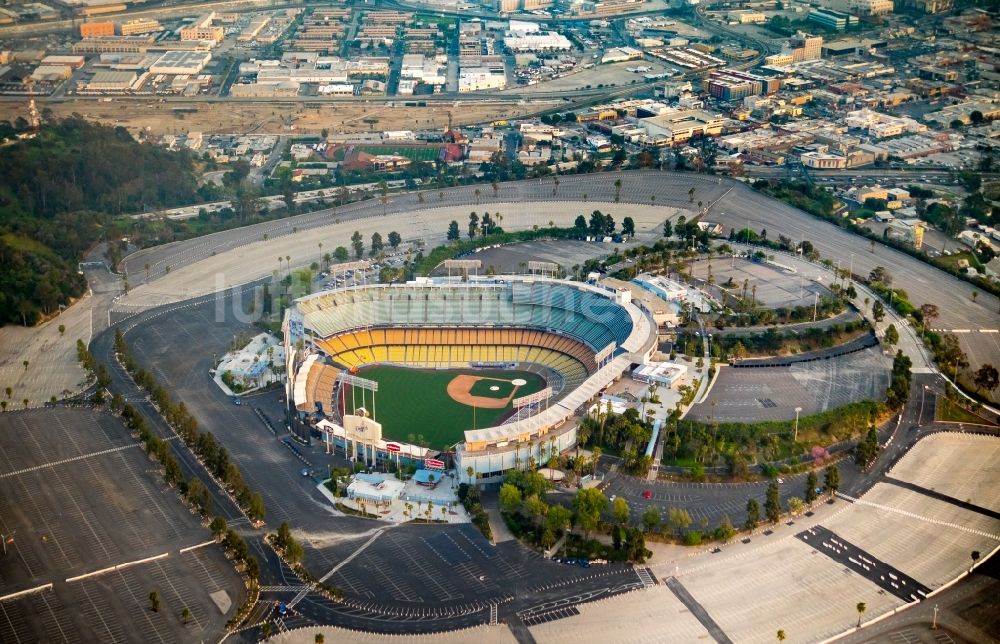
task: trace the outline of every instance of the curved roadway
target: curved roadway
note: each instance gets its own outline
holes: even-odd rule
[[[973,370],[985,362],[996,362],[1000,352],[1000,334],[995,332],[1000,323],[998,297],[980,292],[973,301],[975,287],[904,253],[869,241],[802,211],[757,192],[739,181],[707,175],[653,171],[626,172],[560,176],[558,188],[551,178],[502,183],[496,196],[490,184],[465,186],[440,190],[424,190],[424,203],[420,203],[416,193],[393,194],[383,216],[383,205],[376,199],[232,230],[142,250],[126,258],[121,265],[133,276],[143,275],[146,262],[150,264],[150,281],[163,276],[167,264],[176,269],[262,240],[267,233],[269,240],[335,223],[378,218],[384,232],[393,228],[405,232],[411,229],[415,211],[460,205],[482,212],[499,206],[509,212],[512,202],[577,202],[581,213],[599,206],[615,214],[616,180],[621,180],[620,201],[625,204],[696,209],[700,200],[709,208],[705,219],[718,222],[729,228],[767,229],[771,239],[783,234],[796,242],[809,239],[822,257],[864,276],[877,266],[885,266],[893,276],[893,285],[905,290],[915,307],[929,302],[937,305],[941,316],[932,322],[935,328],[957,331]],[[442,232],[453,215],[436,222],[430,212],[422,214],[426,225]],[[324,239],[324,252],[337,245],[350,246],[349,231],[339,240]],[[292,260],[307,266],[319,253],[310,246],[303,257]],[[688,192],[693,187],[693,203]]]

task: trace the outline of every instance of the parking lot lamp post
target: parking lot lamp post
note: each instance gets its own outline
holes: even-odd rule
[[[794,411],[796,415],[795,417],[794,430],[793,441],[797,443],[797,435],[799,418],[799,414],[802,410],[802,407],[796,407]]]

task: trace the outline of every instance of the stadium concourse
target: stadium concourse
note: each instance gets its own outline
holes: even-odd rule
[[[286,313],[284,324],[290,401],[301,420],[317,425],[327,440],[357,456],[371,463],[401,454],[413,461],[431,455],[427,449],[403,441],[407,430],[394,426],[396,441],[387,441],[379,418],[398,417],[430,401],[439,418],[434,436],[457,443],[455,467],[462,474],[470,468],[485,481],[500,480],[505,472],[533,458],[540,462],[549,454],[571,449],[576,443],[576,425],[565,422],[631,366],[648,362],[656,343],[656,325],[640,303],[632,301],[629,290],[538,277],[504,276],[475,278],[426,278],[404,284],[349,287],[298,298]],[[364,378],[370,365],[411,367],[409,394],[378,395],[378,385]],[[469,427],[467,414],[454,415],[450,410],[457,405],[473,407],[478,399],[506,413],[498,425],[483,428]],[[378,427],[366,424],[367,435],[352,430],[356,393],[347,402],[343,387],[362,390],[365,413],[373,416]],[[445,379],[438,378],[438,370],[473,369]],[[535,374],[544,380],[545,388],[529,385]],[[377,409],[391,409],[382,417]],[[517,389],[527,386],[522,396]]]

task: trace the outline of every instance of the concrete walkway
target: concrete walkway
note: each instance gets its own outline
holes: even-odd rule
[[[517,540],[514,534],[510,531],[499,510],[497,496],[492,494],[482,496],[482,504],[488,515],[490,525],[494,544],[502,543],[506,541]]]

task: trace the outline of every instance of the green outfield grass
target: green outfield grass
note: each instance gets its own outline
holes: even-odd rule
[[[407,442],[422,434],[426,446],[439,448],[462,441],[466,430],[477,428],[494,426],[513,409],[509,403],[504,409],[477,409],[454,401],[447,393],[447,385],[457,375],[466,374],[501,380],[478,381],[473,387],[473,395],[495,398],[506,398],[513,388],[509,381],[519,378],[526,380],[527,384],[517,389],[516,397],[540,391],[546,386],[545,380],[535,373],[513,370],[484,370],[464,369],[442,370],[409,368],[393,366],[375,366],[361,369],[359,376],[379,382],[373,418],[383,425],[383,437]],[[500,391],[489,391],[489,386],[501,386]],[[352,403],[351,395],[347,394],[348,406]],[[369,393],[367,408],[371,410]],[[361,405],[360,392],[356,400]]]

